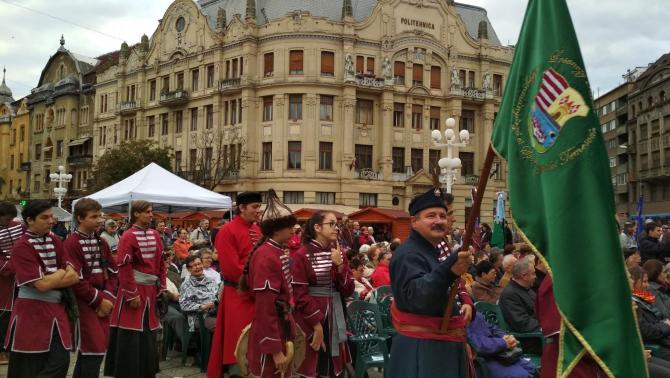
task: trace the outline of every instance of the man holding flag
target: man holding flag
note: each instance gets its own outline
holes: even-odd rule
[[[560,327],[554,340],[558,347],[556,370],[542,368],[542,376],[565,377],[579,374],[574,368],[587,354],[608,377],[643,377],[648,375],[639,334],[634,316],[618,238],[612,188],[606,151],[593,106],[590,89],[577,40],[565,0],[530,0],[492,137],[493,148],[508,162],[509,204],[520,232],[548,267],[553,281],[553,293],[560,318]],[[598,236],[581,239],[578,249],[570,236],[576,219],[580,218],[583,234]]]

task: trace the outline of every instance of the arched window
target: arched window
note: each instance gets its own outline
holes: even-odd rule
[[[62,65],[60,65],[59,70],[59,80],[62,80],[64,77],[64,66]]]
[[[651,96],[649,96],[647,100],[648,109],[649,107],[650,109],[653,105],[653,97]]]
[[[665,102],[666,98],[665,91],[661,91],[659,94],[659,102]]]

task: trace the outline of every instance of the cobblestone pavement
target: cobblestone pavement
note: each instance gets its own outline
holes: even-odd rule
[[[166,361],[160,361],[160,371],[155,377],[160,378],[206,378],[205,374],[201,372],[199,366],[193,366],[193,357],[188,357],[186,364],[188,366],[181,366],[181,355],[173,351],[169,351]],[[382,378],[384,374],[374,369],[369,369],[369,378]],[[71,353],[70,368],[68,373],[68,377],[72,377],[72,374],[76,360],[76,355]],[[7,365],[2,365],[0,368],[0,377],[7,377]],[[102,372],[99,376],[102,377]]]

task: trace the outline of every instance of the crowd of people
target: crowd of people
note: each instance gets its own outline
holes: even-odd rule
[[[196,227],[173,229],[162,221],[154,222],[151,202],[133,201],[128,222],[105,219],[100,204],[84,197],[73,207],[77,228],[63,236],[52,233],[55,223],[49,202],[32,200],[23,210],[20,222],[14,205],[0,202],[0,335],[5,340],[0,363],[9,363],[8,377],[66,377],[71,352],[76,354],[74,377],[98,377],[102,366],[104,375],[118,377],[153,377],[158,371],[158,329],[168,327],[176,336],[178,349],[199,354],[198,343],[181,338],[203,326],[213,335],[209,360],[204,362],[209,378],[244,376],[273,377],[297,375],[304,377],[353,375],[353,362],[347,322],[347,306],[354,301],[373,301],[377,289],[391,286],[394,299],[390,312],[397,334],[392,340],[386,377],[435,377],[449,369],[450,378],[474,375],[473,357],[484,360],[490,377],[535,377],[541,372],[525,355],[542,356],[542,377],[555,375],[560,320],[546,266],[529,245],[517,240],[508,228],[502,248],[491,246],[491,227],[481,224],[468,251],[462,251],[464,229],[453,226],[452,195],[430,191],[411,201],[412,230],[407,240],[391,239],[387,229],[380,232],[327,211],[319,211],[302,225],[271,190],[264,211],[260,193],[249,192],[238,195],[234,218],[214,230],[205,218]],[[633,223],[625,223],[620,238],[642,337],[648,348],[648,363],[652,377],[670,377],[670,263],[670,233],[661,225],[649,220],[638,238]],[[507,328],[489,322],[474,307],[478,301],[498,306]],[[586,355],[574,369],[574,373],[592,377],[602,373],[598,364]],[[304,358],[295,364],[294,341],[305,339]],[[543,338],[517,340],[514,334],[541,334]]]

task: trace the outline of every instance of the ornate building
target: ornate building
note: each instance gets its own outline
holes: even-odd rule
[[[30,198],[53,198],[52,185],[49,178],[50,173],[56,172],[61,165],[74,177],[69,185],[68,197],[78,197],[85,192],[87,181],[92,169],[92,142],[94,91],[92,84],[96,78],[92,70],[98,60],[73,53],[64,47],[65,41],[61,35],[60,47],[48,61],[41,74],[37,87],[32,89],[27,101],[30,112],[30,135],[31,179]]]
[[[107,67],[97,67],[94,155],[98,159],[106,149],[127,139],[148,138],[175,149],[175,170],[190,180],[204,183],[234,197],[238,191],[276,189],[287,203],[327,205],[366,206],[406,209],[411,198],[431,185],[430,170],[440,157],[441,151],[432,148],[431,130],[444,128],[446,118],[455,117],[458,128],[469,129],[472,137],[469,145],[454,152],[462,160],[461,179],[454,187],[459,223],[469,207],[470,188],[478,179],[514,49],[500,44],[484,9],[447,0],[369,0],[352,2],[348,0],[225,0],[176,0],[169,6],[150,40],[145,37],[131,48],[125,42]],[[494,192],[505,188],[503,167],[497,163],[481,214],[485,220],[492,216]]]
[[[30,166],[28,154],[28,133],[29,121],[27,107],[25,98],[14,101],[11,90],[7,86],[5,80],[5,69],[3,69],[3,79],[0,85],[0,151],[3,151],[0,155],[0,199],[17,199],[26,195],[28,177],[25,171]]]
[[[632,160],[630,165],[636,174],[632,177],[630,201],[630,208],[636,211],[638,195],[642,193],[644,200],[644,213],[645,217],[662,218],[670,218],[670,53],[662,56],[655,62],[647,67],[646,71],[637,78],[634,88],[628,96],[629,132],[629,143]]]

